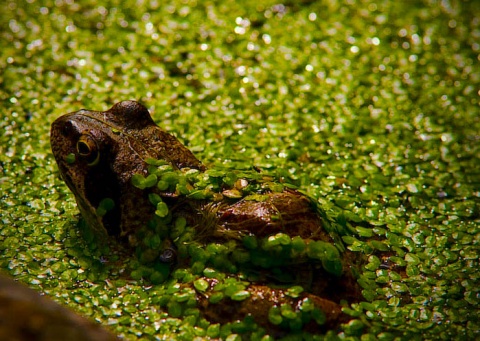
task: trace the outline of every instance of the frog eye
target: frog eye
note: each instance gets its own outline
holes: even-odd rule
[[[78,154],[87,161],[87,166],[93,166],[99,163],[100,157],[100,153],[98,149],[98,146],[95,140],[91,136],[87,135],[81,135],[78,141],[76,146]]]

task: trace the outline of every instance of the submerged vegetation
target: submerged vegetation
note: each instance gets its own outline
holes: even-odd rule
[[[305,299],[295,311],[289,303],[268,309],[268,321],[291,332],[285,339],[313,334],[313,338],[374,339],[474,339],[479,337],[480,152],[479,92],[480,10],[475,1],[372,2],[366,1],[241,2],[108,2],[34,1],[6,1],[0,14],[0,94],[2,102],[0,145],[0,269],[22,282],[103,325],[128,340],[174,338],[190,340],[196,337],[238,340],[248,334],[252,339],[267,340],[276,336],[247,318],[241,321],[209,321],[201,316],[198,297],[210,290],[212,280],[220,284],[205,298],[213,304],[227,298],[235,302],[248,302],[255,273],[237,277],[238,269],[250,263],[267,269],[293,255],[332,263],[331,271],[336,272],[337,251],[325,245],[304,245],[301,238],[278,234],[264,238],[238,238],[228,243],[178,243],[195,235],[187,223],[181,219],[145,228],[143,242],[146,247],[132,254],[114,239],[105,243],[79,219],[75,200],[60,178],[48,141],[49,124],[60,115],[83,108],[104,109],[121,100],[135,98],[146,105],[162,128],[173,133],[212,170],[211,179],[232,185],[251,166],[293,184],[315,201],[335,230],[341,229],[339,245],[366,260],[357,274],[362,296],[342,309],[351,319],[336,328],[299,331],[306,320],[324,325],[324,315]],[[182,185],[182,177],[158,175],[134,180],[139,187]],[[174,235],[179,253],[189,260],[183,266],[171,265],[168,245],[162,245],[162,234]],[[186,188],[183,194],[199,200],[214,195],[198,174],[189,174],[198,188]],[[301,284],[288,288],[288,300],[296,300],[306,293]],[[168,209],[154,196],[158,220],[168,219]],[[150,257],[159,244],[164,251],[152,255],[167,261],[152,263]],[[108,212],[111,203],[104,201],[97,213]],[[222,196],[239,196],[234,186]]]

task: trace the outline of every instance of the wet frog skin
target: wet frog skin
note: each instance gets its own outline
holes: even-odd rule
[[[161,197],[168,206],[171,216],[185,218],[188,226],[194,226],[205,242],[227,243],[232,239],[241,240],[242,236],[253,236],[263,238],[283,233],[291,237],[301,237],[307,244],[313,240],[333,245],[334,241],[324,227],[324,221],[310,199],[293,189],[285,188],[278,190],[263,189],[260,193],[262,200],[250,200],[220,193],[212,200],[196,200],[180,194],[172,188],[160,190],[156,187],[144,189],[132,185],[132,177],[136,174],[148,177],[149,160],[162,160],[176,171],[195,170],[202,173],[207,169],[194,155],[173,136],[164,131],[155,124],[144,106],[134,101],[125,101],[116,104],[105,112],[82,110],[59,117],[51,126],[51,147],[62,177],[74,195],[82,215],[90,227],[101,233],[129,241],[130,246],[142,247],[136,239],[136,233],[146,226],[155,216],[155,209],[149,196],[153,193]],[[215,323],[223,323],[251,316],[260,325],[273,332],[279,328],[272,321],[272,309],[286,304],[298,310],[306,301],[325,315],[324,321],[315,323],[310,316],[302,323],[303,329],[315,331],[334,328],[349,318],[341,312],[340,300],[357,301],[361,296],[353,271],[357,262],[350,254],[342,253],[340,274],[333,274],[318,263],[303,258],[300,262],[278,266],[277,270],[291,275],[292,280],[286,287],[284,283],[269,286],[273,276],[264,269],[247,269],[248,274],[254,273],[259,282],[247,284],[244,289],[247,298],[239,300],[227,298],[219,303],[211,304],[210,299],[215,291],[216,280],[211,278],[200,278],[207,286],[206,290],[197,296],[199,309],[208,320]],[[173,262],[175,254],[168,248],[166,253],[158,249],[155,258],[161,262]],[[288,286],[302,285],[306,290],[294,296],[288,294]],[[188,266],[189,260],[178,257],[176,266]],[[109,209],[102,213],[98,210],[109,199]],[[223,193],[230,193],[231,189],[227,188]],[[191,283],[185,283],[181,285],[191,287]]]

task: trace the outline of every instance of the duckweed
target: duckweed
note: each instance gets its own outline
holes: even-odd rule
[[[134,180],[139,187],[155,184],[160,191],[176,191],[195,199],[211,198],[222,182],[233,190],[222,195],[234,197],[257,189],[237,183],[254,166],[309,193],[339,228],[356,233],[339,233],[348,250],[364,254],[369,259],[359,278],[365,300],[343,308],[354,320],[324,335],[292,334],[289,338],[386,340],[403,339],[476,339],[480,334],[478,255],[479,234],[479,98],[478,49],[479,9],[475,1],[360,2],[330,3],[227,2],[220,4],[173,1],[160,7],[156,2],[130,4],[67,2],[46,3],[6,1],[0,15],[0,53],[2,109],[0,143],[0,229],[1,269],[25,283],[105,325],[127,340],[168,338],[174,336],[181,341],[202,338],[240,339],[246,333],[253,340],[273,340],[271,336],[248,324],[209,324],[194,315],[189,296],[180,303],[173,296],[183,297],[182,283],[194,283],[199,277],[188,269],[176,269],[164,278],[154,278],[163,272],[129,256],[115,241],[101,241],[78,221],[76,203],[59,176],[48,146],[49,121],[82,107],[102,110],[125,98],[137,98],[147,105],[163,128],[176,134],[206,165],[218,165],[220,170],[200,179],[194,170],[184,171],[185,180],[161,175],[174,170],[162,161],[150,160],[152,175]],[[230,255],[232,263],[253,262],[267,266],[271,258],[253,252],[266,241],[245,237],[236,245],[213,256]],[[277,244],[279,254],[291,247],[288,257],[302,257],[309,249],[304,240],[292,237],[289,245]],[[297,330],[298,318],[287,319],[278,306],[267,317],[278,324],[293,322],[290,330]],[[187,223],[178,218],[168,233],[189,240]],[[210,265],[210,254],[202,271],[205,278],[225,278],[225,271]],[[322,323],[322,315],[305,302],[300,307]],[[208,299],[219,302],[225,298],[220,290]],[[188,247],[176,252],[188,258]],[[184,185],[193,182],[196,191]],[[258,194],[250,199],[262,201]]]
[[[155,214],[158,216],[162,218],[166,217],[168,215],[169,211],[168,205],[164,202],[158,202],[156,206]]]
[[[280,308],[277,306],[272,306],[269,310],[268,316],[269,320],[269,322],[275,325],[278,325],[282,323],[283,319],[282,317]]]
[[[96,211],[96,214],[100,217],[104,216],[106,213],[114,208],[115,204],[114,200],[111,198],[105,198],[101,200],[98,207]]]

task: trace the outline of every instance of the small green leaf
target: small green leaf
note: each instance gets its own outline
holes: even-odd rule
[[[325,313],[318,308],[315,308],[311,313],[313,318],[316,322],[317,324],[321,325],[325,324],[326,320],[326,316]]]
[[[97,216],[102,217],[109,211],[113,209],[115,205],[115,203],[113,199],[109,198],[104,198],[99,204],[99,205],[96,211]]]
[[[382,251],[388,251],[389,249],[389,248],[384,242],[375,240],[371,240],[370,242],[369,240],[369,244],[375,248],[376,249]]]
[[[174,227],[178,229],[185,229],[185,228],[187,224],[186,218],[182,217],[180,217],[175,220]]]
[[[144,189],[145,187],[144,182],[145,184],[145,178],[143,175],[139,174],[134,174],[131,179],[133,186],[134,186],[140,189]]]
[[[227,172],[223,179],[224,183],[230,187],[234,185],[237,179],[237,175],[235,173],[231,172]]]
[[[302,286],[293,286],[289,288],[288,288],[286,292],[286,295],[291,297],[294,298],[298,298],[299,296],[304,290]]]
[[[331,260],[325,259],[326,260],[322,260],[322,265],[326,271],[338,277],[342,275],[343,269],[342,263],[341,263],[340,259]]]
[[[157,188],[162,191],[168,190],[169,186],[168,182],[167,182],[163,180],[159,180],[157,184]]]
[[[259,194],[252,194],[243,198],[244,200],[249,201],[263,202],[269,199],[269,195],[263,194],[265,195]]]
[[[284,246],[292,244],[291,243],[291,239],[289,235],[284,233],[279,233],[275,235],[275,238],[279,241],[280,245],[284,245]]]
[[[229,341],[242,341],[242,337],[240,335],[236,334],[231,334],[224,340]]]
[[[150,203],[155,206],[157,206],[158,203],[162,202],[162,198],[157,194],[155,193],[151,193],[148,195]]]
[[[288,319],[294,319],[298,316],[297,315],[290,304],[284,303],[280,306],[281,315],[284,317]]]
[[[115,204],[114,200],[110,198],[105,198],[100,202],[100,206],[104,207],[107,211],[108,211],[114,208]]]
[[[233,251],[232,256],[233,260],[238,263],[245,263],[249,261],[250,259],[250,253],[243,249],[244,248],[240,248]]]
[[[154,284],[159,284],[164,283],[167,277],[163,273],[155,271],[150,276],[150,281]]]
[[[179,182],[179,176],[176,172],[172,171],[168,172],[164,172],[166,173],[162,174],[161,181],[164,181],[168,183],[169,185],[174,186]]]
[[[195,190],[191,192],[186,196],[189,198],[191,198],[197,200],[202,200],[207,198],[207,194],[206,190]]]
[[[78,272],[74,269],[69,269],[71,270],[67,270],[62,273],[59,278],[64,281],[71,281],[75,280],[78,276]]]
[[[157,185],[157,176],[155,174],[152,174],[148,175],[143,184],[145,188],[147,188],[155,186],[156,183]]]
[[[224,294],[221,292],[216,292],[210,296],[209,301],[210,303],[214,304],[218,303],[224,298]]]
[[[269,310],[268,317],[269,320],[272,324],[277,325],[281,324],[281,323],[283,320],[281,313],[280,308],[276,306],[272,306]]]
[[[132,279],[136,280],[140,280],[142,278],[143,274],[144,273],[140,270],[136,269],[136,270],[131,271],[130,275],[132,278]]]
[[[421,262],[420,258],[416,255],[412,253],[407,253],[405,256],[405,261],[409,263],[411,265],[416,265],[420,263]]]
[[[362,332],[365,327],[365,325],[359,320],[354,320],[356,319],[352,320],[347,324],[345,326],[345,330],[348,331],[349,335],[353,335],[360,336],[362,335]]]
[[[149,157],[144,161],[147,163],[147,164],[157,166],[168,165],[168,162],[164,160],[159,160]]]
[[[176,302],[169,302],[168,306],[167,304],[168,314],[172,317],[180,317],[182,313],[182,309],[181,305]]]
[[[228,190],[224,190],[222,193],[225,197],[234,199],[238,198],[242,198],[242,192],[236,189],[230,189]]]
[[[216,323],[218,324],[212,324],[208,326],[206,333],[210,338],[218,338],[218,337],[220,333],[220,324]]]
[[[218,278],[219,276],[219,274],[215,269],[211,268],[205,268],[203,271],[203,275],[208,278]]]
[[[166,203],[162,202],[159,202],[157,205],[155,213],[158,216],[162,218],[167,216],[169,212],[169,209]]]
[[[299,308],[302,312],[308,312],[312,311],[315,307],[314,303],[313,302],[310,298],[306,297],[308,298],[304,298],[301,302],[301,304]]]
[[[187,183],[178,183],[176,186],[176,191],[180,193],[182,195],[188,195],[191,189],[191,186]]]
[[[231,295],[231,297],[230,298],[235,301],[241,301],[247,299],[249,296],[250,298],[250,292],[246,290],[241,290]]]
[[[368,262],[369,262],[366,266],[365,264],[365,269],[372,271],[375,271],[379,267],[381,263],[379,258],[377,256],[371,255],[370,257],[369,255]]]
[[[225,174],[225,172],[221,170],[215,169],[209,169],[204,173],[211,177],[223,177]]]
[[[72,164],[76,161],[76,157],[74,153],[70,153],[65,157],[65,160],[68,164]]]
[[[248,249],[256,249],[258,246],[258,241],[256,237],[254,236],[245,236],[242,240],[244,246]]]
[[[203,273],[203,272],[205,268],[205,263],[200,261],[197,261],[193,263],[191,267],[191,272],[194,274],[199,274]]]
[[[300,236],[296,236],[291,239],[291,241],[292,249],[298,252],[305,250],[306,246],[305,241]]]
[[[281,183],[269,182],[268,185],[269,189],[273,192],[279,193],[283,192],[284,188],[284,187]]]
[[[373,230],[370,228],[365,228],[357,225],[356,230],[359,236],[363,237],[367,237],[368,238],[373,236]]]
[[[198,291],[203,292],[207,290],[209,286],[209,283],[204,279],[201,278],[193,282],[194,286]]]

